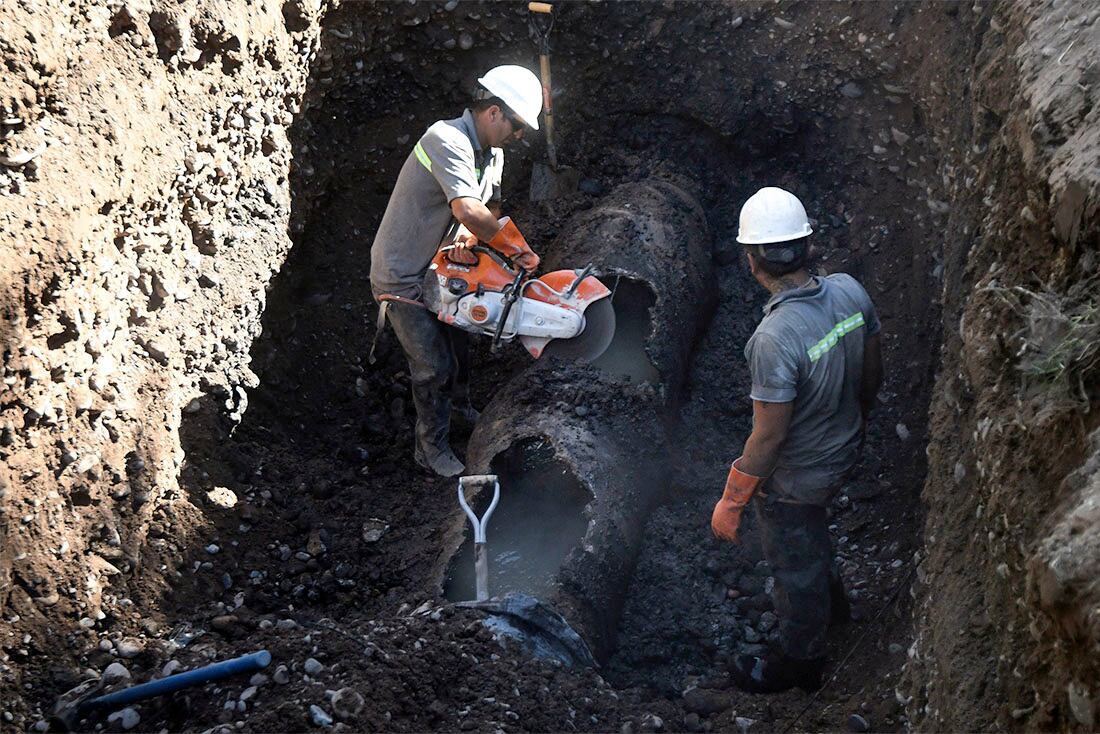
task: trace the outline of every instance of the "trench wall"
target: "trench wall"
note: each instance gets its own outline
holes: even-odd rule
[[[0,602],[5,618],[30,624],[52,618],[64,629],[99,622],[117,599],[103,597],[111,577],[158,568],[146,532],[150,518],[181,504],[176,479],[184,457],[177,434],[183,414],[209,409],[230,423],[246,408],[246,390],[256,384],[247,353],[265,307],[265,287],[289,250],[291,144],[288,139],[319,37],[319,3],[295,0],[285,3],[5,3],[0,12],[5,164],[0,167],[0,301],[4,383],[0,391]],[[17,655],[47,648],[55,641],[37,638],[16,650]]]
[[[917,568],[915,630],[904,693],[914,725],[925,730],[1094,730],[1100,673],[1100,537],[1096,422],[1097,371],[1069,358],[1067,373],[1028,377],[1026,371],[1072,337],[1057,314],[1078,317],[1096,307],[1100,186],[1100,113],[1097,109],[1098,8],[1084,3],[1022,2],[977,8],[945,5],[927,8],[929,27],[957,25],[967,30],[945,49],[969,61],[958,74],[936,73],[937,60],[927,60],[921,73],[929,80],[922,100],[943,154],[942,170],[951,207],[944,233],[944,328],[942,361],[931,410],[924,559]]]

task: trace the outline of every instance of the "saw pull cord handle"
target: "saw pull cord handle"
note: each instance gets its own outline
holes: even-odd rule
[[[491,347],[491,351],[495,354],[498,350],[503,332],[511,310],[513,306],[519,297],[521,290],[521,283],[526,274],[524,270],[520,269],[503,299],[503,308],[501,316],[496,326]]]
[[[488,560],[486,544],[486,531],[488,523],[498,503],[500,494],[500,488],[497,475],[473,475],[459,478],[458,499],[460,504],[471,523],[474,533],[474,554],[476,585],[475,594],[476,601],[484,601],[489,598],[488,585]],[[483,517],[479,519],[466,500],[464,490],[467,485],[487,485],[491,482],[494,488],[493,498]]]

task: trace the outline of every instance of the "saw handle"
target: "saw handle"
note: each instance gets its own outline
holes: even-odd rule
[[[503,308],[501,316],[496,326],[491,347],[491,351],[495,354],[498,350],[505,325],[510,314],[511,309],[519,297],[522,281],[527,273],[521,268],[516,275],[509,289],[505,294],[503,300]]]
[[[500,265],[513,272],[518,267],[511,260],[495,249],[482,245],[476,245],[469,248],[471,252],[486,254]]]

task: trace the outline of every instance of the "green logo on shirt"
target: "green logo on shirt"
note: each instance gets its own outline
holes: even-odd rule
[[[836,324],[823,339],[809,349],[808,354],[811,362],[816,362],[839,342],[840,338],[847,334],[864,325],[864,318],[862,312],[851,316]]]

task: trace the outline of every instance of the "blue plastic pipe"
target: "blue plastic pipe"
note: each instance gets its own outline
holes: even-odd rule
[[[169,694],[189,687],[223,679],[235,675],[259,671],[270,664],[271,656],[268,651],[262,650],[233,659],[214,663],[203,667],[134,686],[106,695],[94,698],[80,704],[79,709],[82,714],[94,709],[121,706],[148,698]]]

